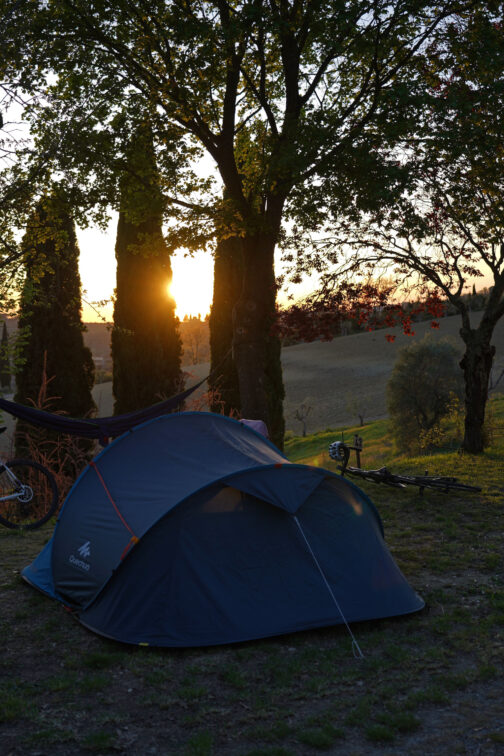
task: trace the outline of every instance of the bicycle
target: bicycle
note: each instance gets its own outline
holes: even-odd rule
[[[427,471],[422,475],[408,475],[394,474],[385,467],[374,470],[368,470],[360,468],[360,453],[362,449],[362,439],[356,436],[352,447],[344,442],[337,441],[330,444],[329,449],[329,457],[335,461],[343,463],[339,466],[342,476],[348,475],[360,478],[375,483],[380,483],[397,488],[404,488],[409,485],[418,487],[421,496],[426,488],[443,492],[456,491],[471,493],[481,492],[481,487],[460,483],[456,477],[434,476],[429,476]],[[348,465],[351,450],[355,450],[359,467],[353,467]]]
[[[56,482],[52,473],[39,463],[29,459],[15,459],[11,461],[7,461],[0,457],[0,524],[8,528],[22,530],[32,530],[42,526],[57,512],[59,495]],[[4,427],[0,429],[0,435],[7,429]]]

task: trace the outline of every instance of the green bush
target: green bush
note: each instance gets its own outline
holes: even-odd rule
[[[463,398],[463,375],[459,365],[460,355],[455,346],[447,339],[435,340],[427,334],[421,341],[414,342],[400,350],[390,379],[387,385],[387,401],[393,434],[399,449],[410,452],[425,447],[425,440],[429,439],[431,445],[435,445],[437,439],[442,437],[441,428],[442,422],[452,411],[455,403]]]

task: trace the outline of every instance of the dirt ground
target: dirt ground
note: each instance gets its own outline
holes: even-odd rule
[[[411,617],[354,625],[353,629],[366,657],[354,660],[346,631],[339,627],[219,648],[175,650],[137,649],[104,640],[81,627],[60,605],[39,594],[19,579],[19,568],[31,559],[49,533],[47,529],[21,538],[9,533],[0,538],[0,587],[3,651],[0,660],[0,755],[5,756],[88,756],[93,753],[131,756],[302,756],[323,753],[345,756],[498,756],[504,752],[504,638],[501,630],[482,641],[476,634],[479,622],[488,624],[484,598],[500,585],[491,574],[473,570],[442,572],[424,570],[414,577],[415,586],[428,602],[427,610]],[[470,609],[471,620],[460,612]]]

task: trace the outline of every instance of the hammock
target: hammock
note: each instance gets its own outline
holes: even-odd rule
[[[102,445],[106,445],[111,437],[119,436],[133,427],[151,419],[171,412],[181,405],[185,400],[207,380],[208,376],[195,385],[174,396],[143,409],[117,416],[87,419],[78,419],[52,413],[6,400],[0,397],[0,410],[4,410],[17,418],[32,424],[57,432],[92,439],[98,439]]]

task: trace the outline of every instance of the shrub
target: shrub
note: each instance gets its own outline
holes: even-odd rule
[[[441,422],[453,410],[454,400],[463,398],[463,375],[458,363],[460,356],[455,346],[447,340],[435,340],[429,335],[420,341],[416,341],[400,350],[390,379],[387,386],[387,401],[394,437],[399,447],[410,452],[422,446],[425,439],[429,438],[435,443]]]

